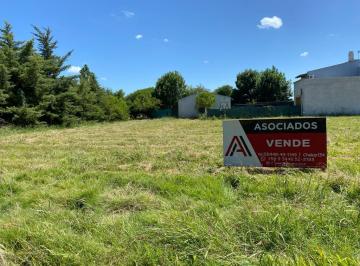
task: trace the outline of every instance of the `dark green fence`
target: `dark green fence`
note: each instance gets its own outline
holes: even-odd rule
[[[292,106],[288,105],[284,106],[257,106],[247,105],[245,106],[237,106],[230,108],[232,109],[224,110],[212,109],[208,109],[208,117],[213,117],[211,116],[220,117],[225,116],[229,118],[245,118],[266,117],[289,116],[301,116],[301,107],[297,106]]]
[[[152,112],[152,115],[151,113],[152,118],[156,118],[171,117],[177,116],[176,111],[175,111],[171,109],[158,109],[160,110],[156,110]]]

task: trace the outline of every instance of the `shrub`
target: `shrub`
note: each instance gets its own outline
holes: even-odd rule
[[[127,120],[129,117],[129,112],[127,104],[125,100],[110,94],[106,94],[103,96],[102,103],[104,111],[106,121],[123,120]]]
[[[214,94],[209,92],[202,92],[198,94],[196,98],[196,104],[197,108],[201,111],[204,111],[205,115],[207,112],[207,108],[209,108],[214,104],[216,99]]]
[[[7,112],[9,112],[12,117],[11,121],[16,125],[23,126],[31,126],[35,125],[39,123],[39,119],[41,115],[41,112],[39,111],[34,107],[11,107],[7,108]]]
[[[231,97],[233,93],[234,88],[232,86],[228,85],[223,85],[225,86],[222,86],[215,90],[216,95],[217,94]]]
[[[132,93],[126,97],[126,101],[129,107],[130,112],[131,116],[136,118],[139,117],[151,117],[151,115],[153,111],[158,109],[160,105],[160,100],[154,97],[155,92],[155,88],[148,88],[146,89],[138,90]]]

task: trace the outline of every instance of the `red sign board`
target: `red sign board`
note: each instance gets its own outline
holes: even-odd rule
[[[226,166],[243,166],[266,167],[283,167],[306,168],[320,168],[325,169],[327,166],[327,146],[326,123],[326,118],[292,118],[290,119],[266,119],[232,120],[223,122],[224,136],[224,162]]]

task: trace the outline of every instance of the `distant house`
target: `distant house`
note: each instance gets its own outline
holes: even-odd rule
[[[307,72],[298,76],[299,80],[294,83],[294,96],[296,105],[301,106],[302,114],[305,115],[310,115],[353,114],[360,114],[360,60],[354,60],[354,52],[349,52],[348,62]]]
[[[188,96],[179,100],[178,105],[178,116],[181,118],[194,118],[199,116],[199,112],[196,106],[196,100],[197,94],[193,94],[193,95]],[[215,104],[210,108],[215,109],[230,109],[231,107],[231,97],[216,94],[215,97]]]

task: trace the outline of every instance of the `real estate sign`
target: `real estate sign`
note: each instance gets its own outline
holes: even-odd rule
[[[325,169],[327,166],[327,147],[326,124],[326,118],[292,118],[290,119],[267,119],[231,120],[223,122],[223,130],[224,162],[225,166],[241,166],[264,167],[283,167],[306,168],[320,168]]]

